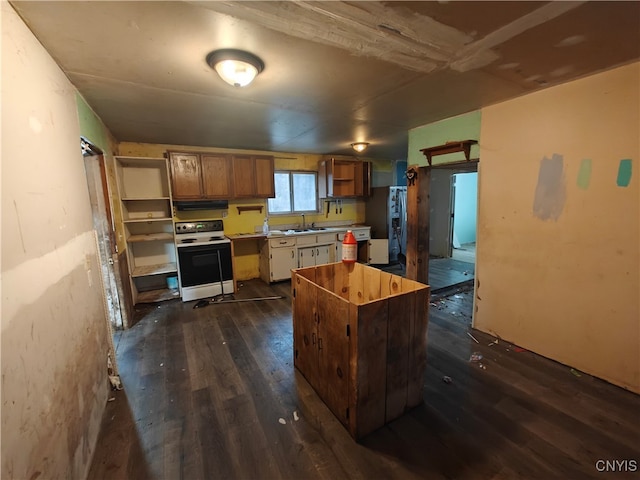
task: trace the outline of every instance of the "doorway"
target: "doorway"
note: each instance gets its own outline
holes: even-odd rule
[[[428,279],[434,293],[446,292],[461,288],[472,288],[475,276],[475,252],[477,201],[477,162],[463,162],[465,163],[436,165],[429,167],[429,215],[428,222],[429,240]]]
[[[450,247],[450,258],[464,262],[474,264],[475,262],[477,215],[477,172],[469,172],[465,173],[456,173],[451,176],[451,201],[450,216],[451,220],[450,225],[449,241]]]

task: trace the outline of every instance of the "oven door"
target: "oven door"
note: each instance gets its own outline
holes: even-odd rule
[[[231,255],[231,245],[229,241],[204,245],[182,246],[177,247],[180,274],[181,288],[189,287],[222,282],[223,281],[233,280],[232,262]]]

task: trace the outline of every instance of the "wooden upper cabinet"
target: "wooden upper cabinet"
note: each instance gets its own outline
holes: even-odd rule
[[[356,159],[352,157],[329,157],[319,162],[318,177],[319,175],[319,193],[321,198],[362,197],[370,196],[370,181],[371,171],[370,162]]]
[[[255,196],[255,182],[256,184],[254,162],[253,157],[249,155],[233,155],[233,184],[235,196],[239,198],[249,198]]]
[[[255,159],[256,194],[259,198],[275,198],[274,168],[274,158],[271,156],[257,156]]]
[[[227,199],[233,197],[231,180],[232,174],[231,159],[229,155],[219,154],[201,154],[201,161],[202,191],[204,198]]]
[[[202,197],[201,165],[199,155],[190,153],[178,153],[170,152],[169,159],[171,177],[172,195],[175,200],[185,199],[198,199]]]
[[[233,155],[233,189],[236,198],[266,198],[275,196],[274,175],[274,160],[272,156]]]
[[[191,153],[169,152],[172,191],[174,200],[228,199],[239,198],[267,198],[275,196],[274,173],[274,156],[238,155],[219,153]]]

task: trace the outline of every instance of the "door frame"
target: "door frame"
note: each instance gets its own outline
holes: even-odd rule
[[[107,177],[106,163],[103,151],[81,136],[81,145],[91,209],[96,242],[96,247],[100,266],[104,307],[111,333],[112,335],[114,329],[127,329],[130,325],[126,307],[122,308],[124,298],[120,272],[115,266],[117,259],[117,248],[115,231]]]
[[[427,166],[411,165],[407,171],[409,180],[407,190],[407,252],[406,277],[428,285],[429,260],[430,212],[430,202],[429,198],[431,175],[432,169],[450,169],[457,173],[465,173],[478,172],[478,182],[480,177],[479,159],[468,160]],[[476,262],[474,288],[474,300],[477,284],[477,259]],[[478,205],[480,201],[478,188]]]

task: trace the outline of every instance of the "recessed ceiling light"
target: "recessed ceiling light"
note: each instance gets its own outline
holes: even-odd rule
[[[263,61],[255,55],[245,51],[234,49],[220,49],[212,52],[207,55],[206,60],[209,66],[214,69],[223,80],[232,86],[241,87],[249,85],[259,73],[263,71],[264,67]]]

